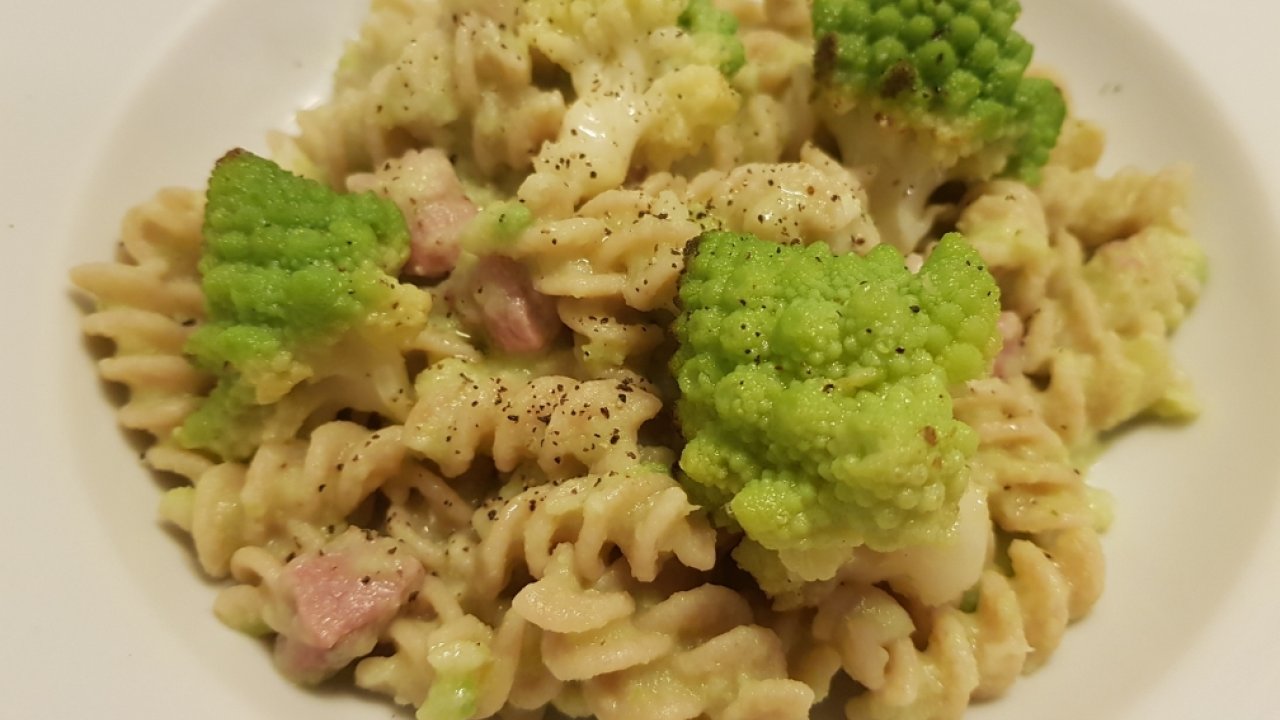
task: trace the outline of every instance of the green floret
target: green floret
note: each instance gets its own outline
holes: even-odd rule
[[[947,180],[983,180],[1002,174],[1034,184],[1055,143],[1067,111],[1062,94],[1050,80],[1025,76],[1034,47],[1012,28],[1022,9],[1018,0],[814,0],[812,20],[816,46],[815,73],[826,104],[825,114],[848,164],[877,167],[880,172],[871,189],[873,215],[912,212],[917,222],[904,217],[899,237],[890,226],[889,235],[902,248],[914,243],[922,232],[924,204],[931,192]],[[892,200],[910,200],[906,209],[894,206]]]
[[[508,252],[522,232],[532,224],[533,218],[532,212],[524,205],[516,201],[496,201],[483,207],[474,219],[466,227],[460,242],[466,250],[477,255],[493,252]]]
[[[710,55],[706,62],[718,67],[726,77],[733,77],[746,63],[745,48],[738,34],[738,19],[727,11],[717,8],[711,0],[691,0],[678,19],[679,26],[687,31],[697,39]]]
[[[217,163],[209,182],[204,228],[204,251],[199,267],[203,280],[207,322],[191,336],[186,349],[198,366],[218,376],[218,386],[177,432],[177,439],[187,447],[207,449],[227,458],[242,458],[252,449],[263,406],[277,401],[295,385],[313,374],[311,363],[349,329],[391,304],[398,288],[393,275],[408,256],[408,231],[397,207],[371,194],[341,195],[313,181],[298,178],[269,161],[244,151],[233,151]]]
[[[427,697],[414,717],[423,720],[466,720],[475,714],[479,696],[476,679],[470,675],[439,675],[431,684]]]
[[[810,578],[831,571],[858,544],[885,551],[943,539],[952,526],[968,477],[968,460],[977,448],[976,433],[953,417],[950,386],[984,375],[1000,345],[996,324],[999,308],[998,287],[974,250],[956,233],[945,237],[915,276],[905,268],[901,254],[884,245],[865,256],[834,256],[825,244],[780,246],[745,235],[711,231],[692,243],[679,294],[683,310],[674,327],[679,346],[671,364],[682,394],[676,410],[687,444],[679,461],[690,494],[710,506],[722,522],[739,528],[760,547],[779,553],[788,568]]]

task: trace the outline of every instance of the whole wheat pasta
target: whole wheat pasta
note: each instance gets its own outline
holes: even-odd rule
[[[1109,495],[1088,482],[1086,461],[1106,432],[1140,417],[1191,418],[1198,407],[1169,343],[1204,287],[1203,257],[1188,227],[1189,170],[1098,172],[1105,136],[1095,124],[1070,116],[1037,186],[1011,176],[939,187],[917,212],[874,213],[887,169],[851,161],[883,116],[832,126],[832,109],[815,101],[831,48],[813,34],[812,2],[717,2],[735,15],[713,15],[735,43],[723,54],[694,16],[717,9],[701,0],[373,0],[364,25],[345,51],[327,102],[297,114],[297,133],[271,137],[278,163],[341,193],[378,195],[404,219],[408,256],[380,282],[388,301],[324,342],[260,369],[252,416],[231,424],[244,435],[228,452],[189,442],[182,429],[211,400],[223,369],[198,362],[190,337],[218,320],[207,288],[211,227],[200,190],[164,189],[126,215],[117,259],[75,268],[71,281],[95,301],[81,329],[104,343],[97,371],[126,392],[118,422],[145,435],[144,463],[183,480],[163,495],[160,517],[190,535],[203,573],[225,582],[213,610],[231,628],[272,639],[278,667],[296,682],[319,683],[353,666],[355,683],[433,720],[591,716],[607,720],[800,720],[828,697],[850,718],[957,719],[972,702],[995,698],[1049,660],[1072,623],[1087,616],[1106,586],[1101,535],[1112,520]],[[750,233],[777,246],[822,243],[841,256],[896,242],[911,273],[919,273],[944,230],[961,231],[999,285],[1001,350],[979,378],[947,387],[953,417],[975,441],[945,539],[884,550],[857,542],[838,557],[812,552],[806,576],[737,526],[735,513],[678,464],[687,429],[677,419],[682,398],[671,368],[687,257],[707,231]],[[725,411],[773,416],[769,399],[716,394]],[[747,320],[726,329],[723,346],[748,339]],[[723,456],[718,467],[748,473],[749,458]],[[875,383],[876,368],[841,383]],[[939,442],[932,425],[915,442]]]

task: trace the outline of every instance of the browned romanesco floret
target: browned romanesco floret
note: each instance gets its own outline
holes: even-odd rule
[[[872,215],[887,241],[907,250],[930,229],[931,217],[925,208],[931,194],[946,181],[980,181],[1004,174],[1034,185],[1055,144],[1067,111],[1064,98],[1052,81],[1026,75],[1034,47],[1012,27],[1022,10],[1018,0],[952,0],[945,2],[906,0],[815,0],[811,18],[816,46],[815,69],[821,117],[836,139],[846,164],[859,167],[868,179]]]

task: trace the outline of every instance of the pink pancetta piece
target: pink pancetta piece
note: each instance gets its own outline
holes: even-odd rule
[[[418,202],[409,224],[411,235],[410,256],[403,270],[405,274],[426,279],[435,279],[447,275],[456,265],[461,252],[461,237],[466,226],[477,214],[477,207],[464,196],[460,195]]]
[[[398,613],[410,594],[422,581],[424,570],[418,561],[406,555],[391,554],[396,543],[388,540],[370,541],[355,531],[338,539],[322,553],[309,553],[295,558],[284,567],[280,588],[285,604],[293,610],[292,620],[279,634],[276,645],[276,661],[285,675],[302,682],[318,682],[373,649],[382,630]]]
[[[448,157],[438,149],[429,149],[418,151],[409,151],[399,158],[386,161],[373,173],[353,175],[346,181],[350,192],[372,191],[394,201],[404,216],[410,232],[410,256],[403,270],[406,275],[426,279],[441,279],[455,267],[461,252],[461,236],[467,224],[477,213],[477,208],[467,197]]]
[[[997,328],[1003,341],[1002,347],[995,360],[994,370],[996,377],[1007,378],[1020,371],[1022,341],[1024,329],[1021,319],[1014,313],[1010,311],[1003,311],[998,318]]]
[[[560,332],[561,324],[553,300],[535,289],[527,270],[516,260],[500,255],[488,255],[481,258],[472,270],[460,295],[452,296],[455,309],[466,322],[482,328],[493,343],[504,351],[516,353],[529,353],[546,349]]]
[[[406,583],[403,575],[361,575],[346,554],[329,554],[324,556],[298,558],[286,568],[294,588],[298,625],[304,640],[318,647],[331,648],[358,630],[375,624],[398,609]]]
[[[309,684],[318,684],[338,671],[355,657],[344,657],[338,662],[340,655],[335,650],[311,646],[282,635],[277,637],[274,652],[274,660],[281,673],[298,683]]]

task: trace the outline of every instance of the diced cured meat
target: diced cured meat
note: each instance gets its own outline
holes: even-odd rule
[[[537,352],[549,346],[561,329],[561,324],[552,299],[536,290],[526,269],[516,260],[500,255],[488,255],[481,258],[470,272],[461,293],[451,296],[456,310],[468,324],[482,328],[493,344],[505,351],[515,353]]]
[[[368,653],[376,643],[379,633],[397,614],[411,592],[420,584],[424,571],[419,562],[405,554],[390,554],[394,540],[367,541],[356,531],[338,539],[322,553],[310,553],[297,557],[285,566],[279,588],[284,607],[293,612],[289,621],[283,623],[276,645],[276,661],[286,675],[302,682],[317,682],[340,669],[354,658]]]
[[[1002,348],[995,359],[994,370],[996,376],[1002,378],[1008,378],[1020,371],[1020,365],[1022,342],[1024,328],[1021,320],[1014,312],[1004,311],[999,316],[997,327],[1003,342]]]
[[[460,244],[462,233],[468,223],[477,213],[477,208],[467,197],[447,156],[439,150],[428,149],[420,151],[411,151],[399,158],[385,162],[373,173],[353,175],[347,182],[348,191],[357,192],[372,191],[394,201],[404,216],[410,232],[410,256],[403,270],[406,275],[426,279],[438,279],[448,274],[457,263],[461,250]]]
[[[346,554],[330,554],[323,556],[297,558],[287,569],[294,590],[298,622],[304,640],[319,647],[330,648],[360,629],[373,625],[395,612],[401,601],[406,582],[403,574],[361,575]]]
[[[402,271],[407,275],[429,279],[439,278],[448,274],[457,263],[461,250],[461,236],[467,224],[478,213],[475,205],[464,196],[458,195],[430,201],[419,201],[410,221],[411,240],[409,260]]]
[[[345,658],[338,664],[338,655],[333,650],[309,645],[280,635],[275,646],[275,662],[285,676],[297,682],[308,684],[319,683],[342,668],[350,660]]]

